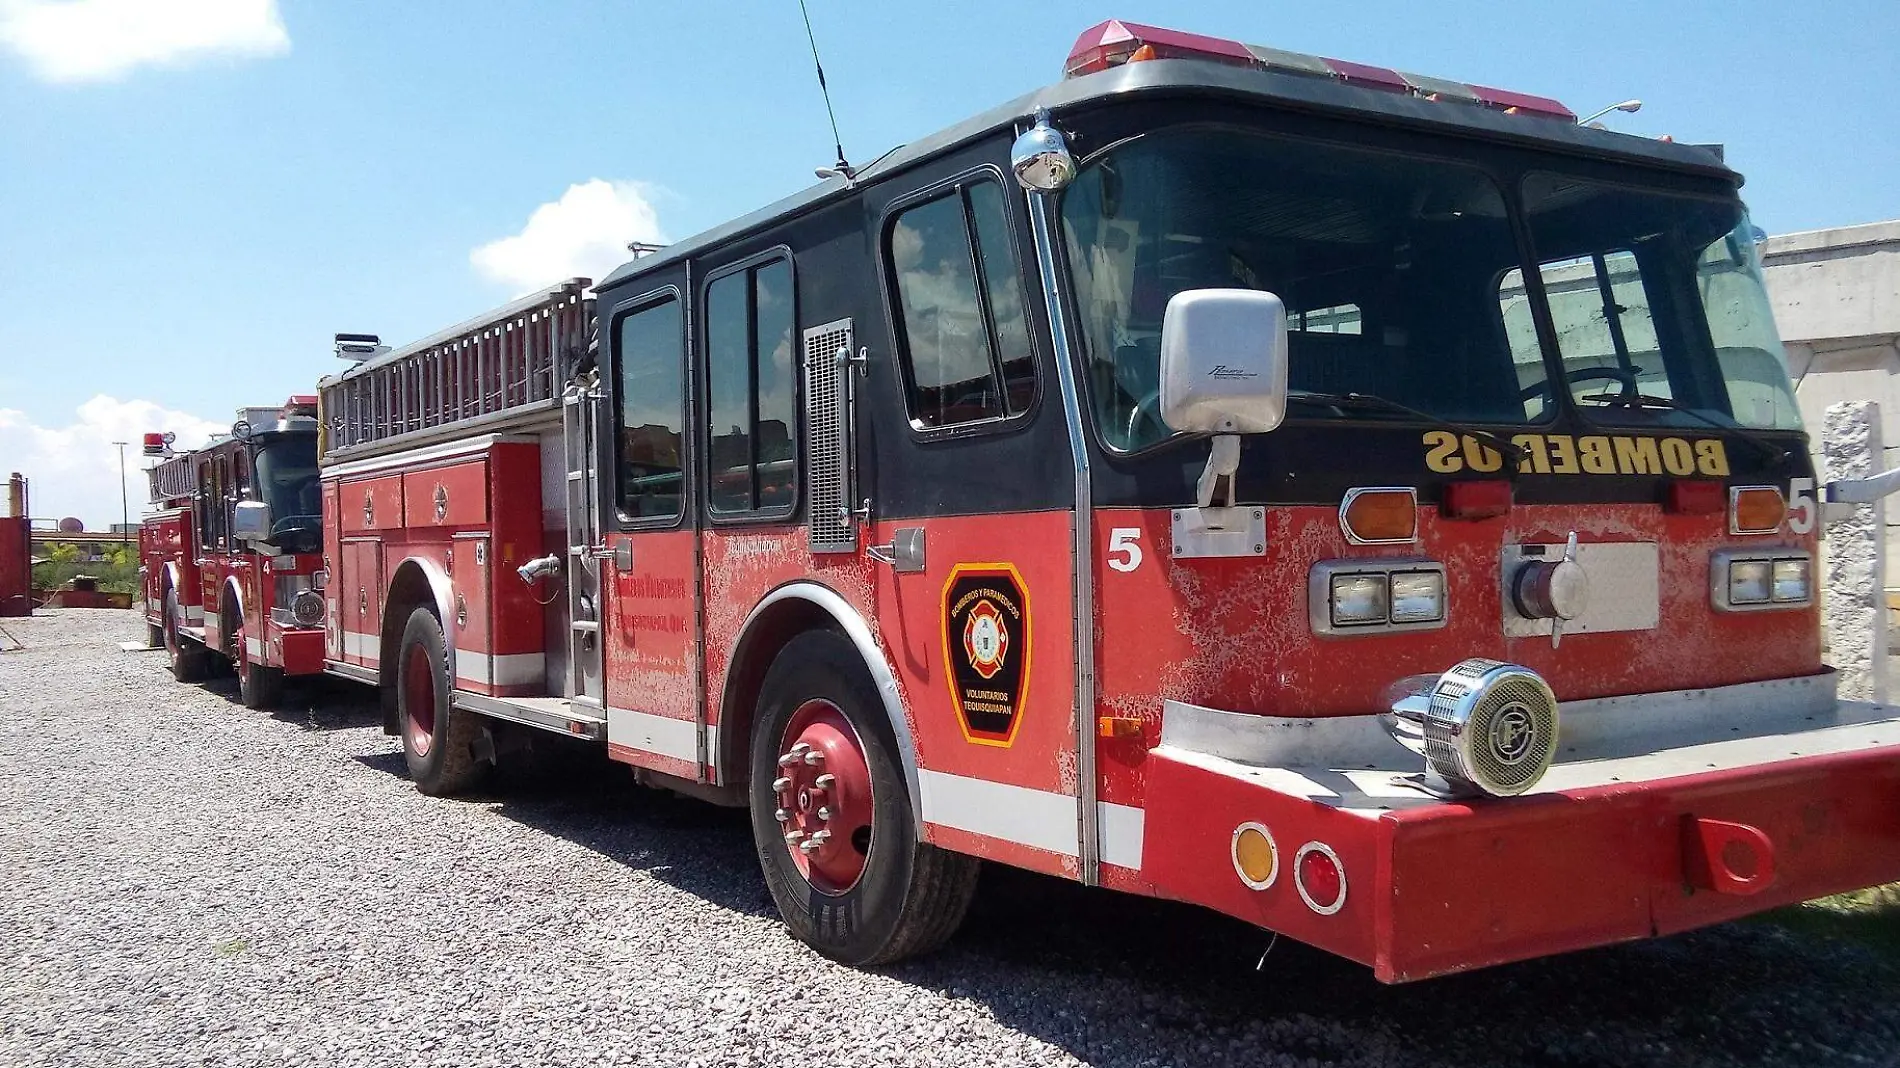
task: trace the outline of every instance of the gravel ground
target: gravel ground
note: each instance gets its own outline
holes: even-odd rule
[[[783,935],[752,859],[744,816],[639,789],[621,769],[584,755],[545,757],[475,801],[436,801],[413,792],[364,692],[340,681],[293,687],[275,716],[244,711],[228,678],[200,687],[172,683],[158,654],[121,654],[114,643],[143,636],[129,612],[53,611],[3,624],[30,648],[0,655],[0,1063],[8,1065],[790,1065],[1557,1065],[1900,1064],[1900,971],[1858,946],[1758,922],[1396,988],[1380,987],[1365,970],[1282,940],[1260,961],[1269,936],[1202,911],[1127,898],[1019,873],[990,870],[965,933],[934,958],[876,971],[845,970]]]

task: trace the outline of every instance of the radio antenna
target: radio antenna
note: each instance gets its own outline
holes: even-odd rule
[[[841,175],[849,182],[855,178],[856,171],[848,162],[842,149],[835,116],[813,32],[805,0],[798,0],[810,44],[817,76],[833,134],[837,160],[832,168],[819,168],[816,173],[821,179]]]

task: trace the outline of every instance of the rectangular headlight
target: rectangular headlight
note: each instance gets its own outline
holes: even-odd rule
[[[1442,572],[1426,572],[1394,573],[1390,576],[1390,619],[1394,624],[1430,622],[1445,618],[1445,578]]]
[[[1775,602],[1799,602],[1809,600],[1811,592],[1810,562],[1806,559],[1783,559],[1774,561],[1772,566],[1771,597]]]
[[[1331,622],[1336,626],[1380,624],[1387,621],[1388,577],[1385,573],[1336,575],[1331,579]]]
[[[1771,564],[1764,560],[1738,560],[1729,564],[1728,591],[1729,603],[1738,605],[1768,603],[1771,598]]]

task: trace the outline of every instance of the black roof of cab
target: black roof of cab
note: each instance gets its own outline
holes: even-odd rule
[[[965,143],[1025,120],[1043,108],[1055,115],[1106,102],[1142,96],[1180,95],[1235,99],[1336,116],[1350,116],[1450,135],[1539,147],[1545,150],[1725,179],[1739,186],[1742,178],[1705,147],[1624,134],[1531,115],[1513,115],[1473,105],[1437,101],[1320,78],[1191,59],[1165,59],[1123,64],[1100,72],[1052,84],[880,156],[857,172],[856,185],[881,180]],[[853,185],[834,177],[753,212],[622,265],[596,285],[602,291],[848,193]]]

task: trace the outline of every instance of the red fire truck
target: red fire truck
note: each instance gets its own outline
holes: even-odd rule
[[[186,682],[203,680],[214,665],[213,655],[230,662],[239,680],[241,701],[253,709],[274,707],[286,676],[321,674],[324,661],[322,631],[324,600],[315,585],[320,579],[321,524],[316,461],[316,397],[296,395],[280,406],[241,409],[230,433],[195,451],[172,455],[169,435],[146,434],[143,451],[159,460],[148,472],[152,510],[142,519],[140,543],[148,642],[166,647],[174,677]]]
[[[1888,708],[1840,701],[1820,655],[1813,472],[1734,173],[1709,149],[1588,128],[1552,99],[1112,21],[1078,40],[1061,82],[829,178],[794,198],[629,263],[590,291],[578,279],[355,366],[321,383],[328,670],[379,686],[418,788],[449,795],[542,729],[593,741],[649,784],[749,808],[765,879],[793,934],[837,960],[878,963],[933,948],[959,926],[982,859],[1220,910],[1408,980],[1707,924],[1900,876],[1900,725]]]

